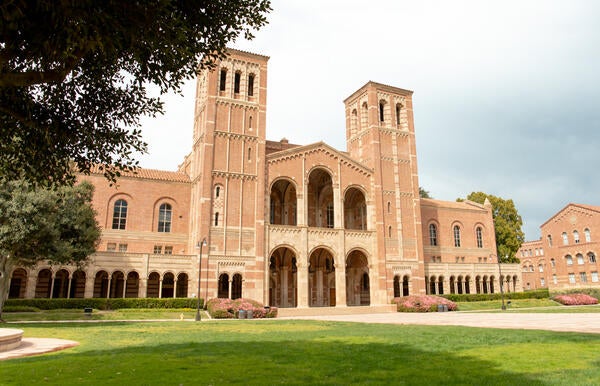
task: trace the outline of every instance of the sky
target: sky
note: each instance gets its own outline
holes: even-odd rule
[[[513,200],[523,220],[526,240],[540,238],[539,226],[570,202],[600,206],[600,1],[590,0],[508,0],[498,1],[462,0],[381,1],[273,0],[268,25],[256,33],[252,41],[237,40],[231,47],[269,56],[267,100],[267,139],[278,140],[284,138],[301,145],[323,141],[345,152],[345,124],[343,100],[367,82],[374,81],[414,91],[413,98],[419,177],[419,183],[436,199],[453,201],[476,190]],[[195,83],[189,80],[179,95],[165,95],[165,116],[143,120],[142,131],[150,152],[139,158],[142,167],[174,171],[191,148]]]

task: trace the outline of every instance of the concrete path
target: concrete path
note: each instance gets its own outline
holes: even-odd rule
[[[79,345],[79,343],[75,341],[50,338],[23,338],[19,347],[8,351],[0,352],[0,361],[3,360],[28,356],[57,351],[72,347]]]
[[[558,331],[592,333],[600,334],[600,313],[503,313],[489,313],[436,312],[432,313],[391,313],[351,315],[304,316],[277,318],[281,319],[293,319],[375,323],[406,324],[422,325],[448,325],[491,328],[524,329],[532,329]]]

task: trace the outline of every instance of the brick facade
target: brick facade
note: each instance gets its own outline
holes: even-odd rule
[[[100,248],[83,272],[71,267],[40,266],[32,270],[16,269],[11,297],[144,297],[197,296],[199,287],[201,298],[246,296],[279,307],[336,307],[388,304],[393,297],[411,294],[496,292],[500,289],[491,204],[461,203],[420,198],[411,91],[369,81],[345,100],[347,152],[340,151],[322,142],[305,145],[266,140],[267,57],[234,50],[213,71],[203,71],[198,78],[191,150],[175,173],[143,169],[120,178],[117,186],[110,187],[100,174],[79,177],[96,185],[94,204],[103,233]],[[502,267],[508,291],[522,290],[518,264]]]

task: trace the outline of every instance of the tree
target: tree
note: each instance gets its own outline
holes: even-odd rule
[[[508,263],[517,263],[520,261],[516,256],[516,252],[524,241],[524,233],[521,228],[523,224],[522,219],[517,210],[512,199],[507,200],[499,197],[481,192],[472,192],[467,197],[468,200],[482,204],[488,199],[492,206],[492,214],[494,223],[497,248],[497,253],[501,262]],[[457,201],[463,201],[463,199],[457,199]]]
[[[434,198],[430,196],[430,192],[426,190],[422,187],[419,187],[419,192],[420,198],[426,198],[431,199]]]
[[[42,261],[47,261],[51,264],[75,264],[80,265],[86,262],[88,256],[95,252],[100,235],[100,229],[95,217],[95,213],[91,205],[94,186],[86,182],[73,186],[66,186],[54,189],[35,189],[28,182],[0,180],[0,318],[1,318],[3,305],[8,295],[11,271],[15,266],[32,266]]]
[[[143,115],[154,116],[163,112],[161,99],[148,96],[145,88],[151,84],[157,86],[162,94],[171,91],[179,92],[184,81],[195,76],[199,68],[213,68],[216,61],[226,55],[226,45],[240,36],[252,40],[252,32],[267,24],[266,15],[271,9],[269,0],[200,0],[196,1],[50,0],[29,1],[17,0],[0,4],[0,169],[0,174],[12,179],[24,178],[29,181],[45,184],[74,182],[74,165],[86,174],[94,164],[104,165],[104,175],[112,181],[120,175],[119,170],[131,170],[138,166],[135,155],[146,151],[147,146],[142,139],[138,121]]]

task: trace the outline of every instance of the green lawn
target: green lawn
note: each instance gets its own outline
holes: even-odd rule
[[[137,320],[160,319],[170,319],[177,320],[182,318],[187,319],[193,319],[196,313],[195,310],[185,309],[124,309],[109,311],[103,311],[95,310],[90,314],[85,314],[83,310],[67,309],[58,309],[54,310],[45,310],[37,312],[6,312],[2,314],[2,318],[7,322],[22,321],[49,321],[72,320]],[[204,319],[207,315],[203,310],[201,315]]]
[[[509,305],[507,300],[504,301],[507,306],[507,311],[501,311],[502,300],[470,302],[457,302],[459,311],[480,311],[489,312],[493,311],[500,312],[516,312],[539,313],[579,313],[583,312],[588,313],[595,313],[600,312],[600,304],[587,306],[564,306],[559,303],[549,299],[514,299]]]
[[[183,321],[151,323],[135,322],[40,324],[12,324],[8,326],[24,329],[27,337],[55,337],[79,341],[81,346],[51,354],[0,362],[0,384],[131,384],[204,385],[235,384],[321,384],[344,385],[352,384],[497,385],[594,385],[600,384],[600,336],[589,334],[487,329],[460,327],[434,327],[305,321],[249,320],[197,322]]]

